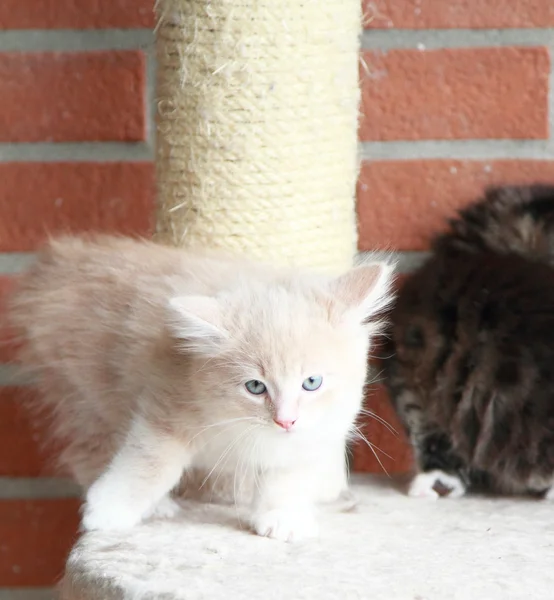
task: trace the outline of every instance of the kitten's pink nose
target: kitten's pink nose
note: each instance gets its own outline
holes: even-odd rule
[[[279,426],[287,431],[288,431],[292,428],[296,421],[296,419],[294,420],[286,420],[274,419],[274,422]]]

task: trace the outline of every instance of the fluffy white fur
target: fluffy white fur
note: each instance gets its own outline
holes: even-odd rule
[[[378,263],[361,265],[335,278],[294,270],[282,270],[223,258],[198,256],[144,242],[107,238],[91,241],[70,238],[51,243],[24,280],[14,303],[13,315],[24,342],[23,362],[37,372],[43,405],[53,410],[54,434],[67,444],[60,461],[87,490],[82,526],[88,530],[130,529],[149,516],[173,516],[179,509],[169,495],[186,472],[195,469],[204,473],[204,482],[216,480],[222,473],[230,475],[234,492],[248,479],[255,481],[250,523],[258,534],[284,540],[302,539],[317,534],[315,504],[336,499],[347,487],[344,448],[361,405],[370,339],[378,328],[378,314],[390,300],[391,267]],[[302,387],[308,377],[322,377],[322,387],[310,392]],[[267,388],[261,396],[249,392],[245,384],[255,379]]]

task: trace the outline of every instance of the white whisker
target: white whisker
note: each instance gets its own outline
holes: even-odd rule
[[[355,426],[355,429],[358,439],[364,441],[370,449],[379,463],[381,467],[387,476],[390,477],[390,475],[384,466],[381,460],[377,454],[375,450],[379,451],[393,461],[392,457],[382,450],[377,446],[368,441],[364,434]]]
[[[398,431],[389,423],[384,419],[372,411],[368,409],[361,409],[359,414],[365,415],[374,419],[380,423],[387,428],[390,432],[396,436],[398,436]]]
[[[244,488],[245,479],[249,472],[256,469],[251,459],[253,448],[257,440],[257,439],[253,432],[261,426],[259,425],[253,428],[250,432],[249,444],[241,454],[235,468],[233,488],[235,511],[240,524],[241,520],[237,505],[237,499],[239,494]],[[236,482],[237,484],[237,473],[242,470],[242,478],[239,482],[239,491],[237,492]]]
[[[204,479],[200,487],[201,490],[205,484],[208,480],[214,471],[229,454],[233,449],[245,436],[251,429],[251,427],[245,430],[238,436],[229,443],[216,462],[208,474]],[[216,483],[221,473],[221,469],[214,483],[214,487]]]

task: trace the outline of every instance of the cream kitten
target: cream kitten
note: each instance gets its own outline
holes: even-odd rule
[[[316,534],[315,504],[335,499],[346,487],[345,444],[361,405],[370,337],[379,325],[371,320],[390,300],[391,267],[378,263],[363,265],[335,278],[205,256],[129,239],[100,237],[89,241],[72,237],[51,242],[23,281],[13,303],[13,316],[23,338],[22,362],[36,371],[42,400],[53,412],[54,436],[67,444],[60,461],[87,491],[83,517],[85,530],[130,528],[149,516],[172,515],[178,508],[169,495],[187,469],[202,469],[210,478],[221,472],[254,475],[257,482],[250,523],[258,534],[284,540],[300,539]]]

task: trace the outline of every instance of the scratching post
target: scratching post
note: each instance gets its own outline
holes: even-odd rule
[[[276,263],[339,269],[350,266],[356,249],[354,196],[357,173],[358,55],[361,14],[361,0],[158,0],[157,59],[158,144],[157,163],[158,193],[157,240],[178,246],[225,249]]]
[[[157,240],[177,247],[222,249],[273,263],[334,270],[350,267],[356,250],[354,187],[357,179],[358,49],[361,20],[361,0],[157,0],[156,44],[158,67],[157,92]],[[222,547],[209,545],[211,536],[223,536],[230,554],[247,563],[258,550],[285,553],[285,546],[238,531],[234,507],[217,509],[197,503],[189,506],[178,523],[161,522],[144,525],[129,533],[94,533],[83,536],[70,554],[61,588],[62,600],[113,600],[219,598],[255,598],[275,595],[276,583],[270,576],[251,579],[251,570],[240,575],[240,595],[234,573],[220,571]],[[328,565],[326,558],[311,578],[313,584],[322,578]],[[297,597],[293,592],[280,597]]]

